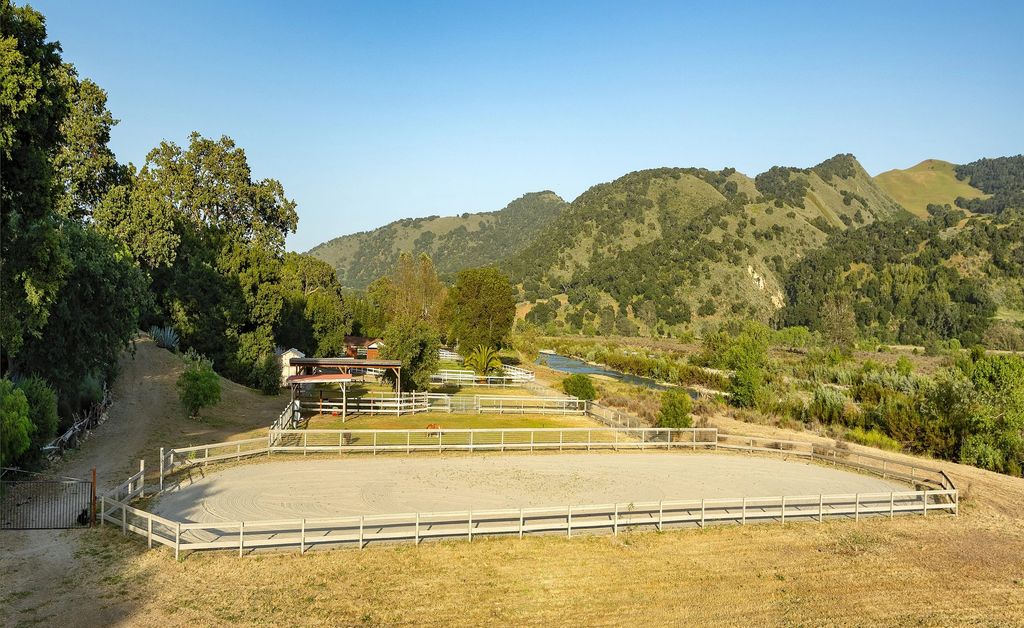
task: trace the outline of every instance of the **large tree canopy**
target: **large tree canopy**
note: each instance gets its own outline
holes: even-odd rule
[[[515,292],[508,277],[492,266],[464,270],[458,274],[455,284],[449,292],[445,310],[449,318],[450,336],[456,340],[460,350],[467,353],[480,346],[497,348],[502,346],[510,331],[515,317]]]
[[[62,283],[68,264],[66,251],[53,209],[57,197],[51,160],[61,141],[60,124],[68,110],[67,92],[61,78],[64,72],[58,43],[46,41],[45,19],[31,7],[15,7],[7,0],[0,5],[0,67],[4,68],[0,88],[0,201],[0,347],[0,367],[19,350],[24,338],[38,331],[45,323],[51,305]]]

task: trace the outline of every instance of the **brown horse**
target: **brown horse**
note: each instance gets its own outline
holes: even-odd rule
[[[427,436],[430,437],[435,436],[440,437],[443,433],[439,424],[435,423],[431,423],[426,426],[426,430],[428,430]]]

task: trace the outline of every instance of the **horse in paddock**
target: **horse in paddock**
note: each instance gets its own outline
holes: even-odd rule
[[[443,434],[440,424],[435,423],[431,423],[426,426],[426,430],[428,430],[427,435],[429,437],[435,436],[439,437]]]

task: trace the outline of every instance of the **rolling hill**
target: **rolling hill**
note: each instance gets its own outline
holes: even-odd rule
[[[594,186],[571,203],[531,246],[510,260],[507,266],[522,285],[524,298],[532,301],[566,293],[568,303],[557,308],[546,305],[530,314],[535,323],[564,323],[573,328],[591,328],[604,333],[650,333],[663,326],[685,325],[696,320],[743,316],[767,320],[784,305],[784,272],[787,266],[824,244],[828,235],[906,213],[870,177],[852,155],[838,155],[811,168],[775,167],[752,178],[732,169],[667,168],[634,172],[609,183]]]
[[[929,159],[907,169],[895,169],[877,175],[874,180],[887,194],[916,216],[926,218],[928,204],[943,205],[947,204],[954,205],[958,197],[970,199],[987,197],[982,191],[972,186],[968,180],[958,179],[955,165],[945,161]]]
[[[365,288],[370,282],[392,271],[401,251],[425,252],[432,258],[440,274],[449,276],[465,268],[492,264],[523,249],[560,214],[567,203],[552,191],[527,193],[497,211],[443,217],[435,216],[399,220],[374,230],[338,237],[314,247],[307,253],[329,263],[336,269],[342,285],[351,288]]]

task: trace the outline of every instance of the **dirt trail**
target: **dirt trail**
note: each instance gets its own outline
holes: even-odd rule
[[[174,383],[184,367],[180,357],[156,346],[146,335],[136,339],[135,351],[125,351],[119,362],[119,373],[112,390],[113,402],[105,422],[90,435],[78,449],[47,472],[64,476],[87,478],[96,467],[98,492],[115,486],[138,468],[138,460],[144,456],[150,469],[156,464],[155,450],[170,433],[222,435],[225,431],[230,434],[253,425],[269,425],[282,401],[265,397],[222,378],[222,403],[209,410],[209,423],[188,422],[183,416]],[[92,555],[82,541],[88,530],[51,531],[0,531],[0,571],[5,575],[0,581],[0,624],[5,626],[55,623],[57,618],[74,617],[77,625],[89,626],[117,624],[125,619],[126,609],[114,600],[99,599],[93,593],[103,587],[96,580],[101,569],[95,568],[103,557]]]

